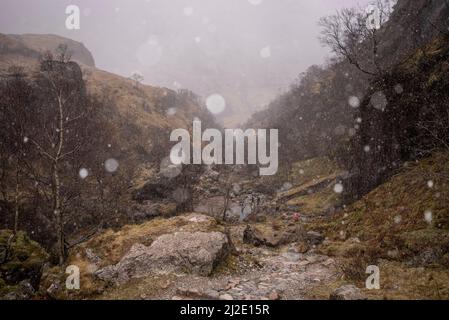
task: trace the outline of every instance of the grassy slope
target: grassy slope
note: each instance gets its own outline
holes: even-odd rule
[[[289,175],[289,181],[292,181],[296,187],[281,193],[277,198],[286,200],[287,206],[297,206],[302,213],[318,215],[326,212],[335,206],[341,201],[339,195],[334,192],[333,188],[338,178],[343,172],[335,163],[326,157],[320,157],[301,161],[294,164]]]
[[[449,153],[439,153],[417,163],[408,164],[401,172],[354,204],[330,218],[324,219],[307,226],[312,229],[324,232],[330,238],[321,249],[324,253],[338,257],[341,261],[345,280],[355,282],[362,287],[366,278],[365,267],[371,264],[379,265],[381,273],[381,290],[370,291],[366,293],[373,298],[393,298],[397,299],[408,298],[449,298]],[[425,212],[432,212],[432,220],[425,220]]]

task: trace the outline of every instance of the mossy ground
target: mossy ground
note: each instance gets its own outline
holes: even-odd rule
[[[433,156],[418,162],[409,164],[395,176],[352,205],[332,216],[319,219],[310,223],[306,227],[323,233],[330,239],[319,249],[324,253],[338,258],[347,279],[358,282],[363,287],[362,279],[366,279],[365,268],[371,264],[379,265],[381,272],[381,290],[368,291],[368,297],[379,299],[449,299],[449,174],[449,153],[438,153]],[[426,252],[436,255],[426,262],[421,262],[418,258]]]
[[[131,280],[125,284],[115,287],[108,288],[107,290],[100,295],[92,297],[95,299],[104,300],[120,300],[127,299],[131,300],[148,299],[160,296],[161,293],[169,287],[176,283],[176,275],[152,275],[145,277]]]
[[[296,197],[288,201],[286,205],[292,205],[299,206],[301,211],[307,213],[307,214],[318,215],[326,212],[338,205],[340,200],[338,194],[335,193],[329,185],[328,187],[313,194]]]
[[[289,175],[292,180],[298,185],[302,185],[315,179],[320,179],[332,175],[340,173],[341,169],[337,165],[336,163],[331,160],[327,157],[319,157],[297,162],[292,166],[292,169]]]
[[[326,157],[308,159],[294,164],[289,175],[290,179],[296,187],[279,194],[278,198],[286,201],[286,206],[298,206],[301,212],[310,215],[319,215],[327,212],[331,209],[339,205],[340,201],[340,196],[333,191],[334,183],[343,172],[333,161]]]
[[[14,236],[12,230],[0,230],[0,248],[1,252],[0,275],[0,297],[16,290],[19,282],[23,280],[27,280],[37,286],[39,281],[43,265],[48,261],[49,256],[41,246],[36,242],[30,239],[24,232],[20,231]]]

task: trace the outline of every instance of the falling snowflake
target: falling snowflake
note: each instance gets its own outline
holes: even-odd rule
[[[269,46],[265,47],[260,50],[260,54],[261,58],[266,59],[270,57],[271,57],[271,48],[272,47]]]
[[[433,215],[431,210],[426,210],[424,214],[424,218],[427,223],[431,224],[433,219]]]
[[[29,139],[28,137],[24,137],[23,140],[24,143],[28,143]]]
[[[285,182],[282,187],[282,190],[286,191],[290,190],[293,186],[290,182]]]
[[[341,194],[342,193],[344,189],[343,184],[339,183],[338,183],[334,185],[334,192],[338,194]]]
[[[385,95],[382,91],[378,91],[371,96],[370,103],[374,108],[378,110],[383,111],[385,110],[388,104],[388,101]]]
[[[361,122],[362,124],[362,118],[358,117],[356,120],[356,122],[360,124]]]
[[[430,179],[427,183],[427,185],[429,188],[433,188],[434,186],[434,182],[431,180]]]
[[[346,127],[342,125],[338,125],[334,130],[334,134],[337,136],[341,136],[345,134],[346,130]]]
[[[223,112],[226,106],[226,102],[222,95],[216,94],[212,94],[207,98],[206,103],[207,108],[211,113],[216,114]]]
[[[397,84],[394,88],[395,92],[398,94],[402,94],[404,90],[401,84]]]
[[[196,43],[200,43],[201,42],[201,38],[197,36],[197,37],[194,38],[194,39]]]
[[[118,161],[112,158],[108,159],[107,159],[104,164],[106,170],[111,173],[115,172],[118,168],[119,164]]]
[[[195,10],[191,7],[185,7],[183,10],[183,12],[185,16],[189,16],[193,15],[194,11]]]
[[[166,112],[167,116],[172,116],[176,114],[177,113],[177,109],[174,107],[169,108]]]
[[[160,168],[160,173],[164,176],[168,178],[174,178],[179,175],[182,171],[182,166],[180,165],[173,164],[173,163],[170,158],[171,157],[166,157],[161,161]]]
[[[351,138],[352,137],[356,135],[356,130],[355,128],[351,128],[348,130],[348,134]]]
[[[181,83],[177,82],[179,81],[174,81],[173,84],[174,87],[178,89],[180,89],[182,87]]]
[[[401,223],[402,221],[402,217],[400,215],[396,215],[394,218],[394,222],[397,224]]]
[[[148,67],[154,66],[159,63],[162,56],[162,47],[159,43],[157,36],[152,36],[138,48],[136,56],[138,60],[143,66]]]
[[[87,169],[85,168],[81,168],[79,171],[79,175],[81,179],[83,179],[87,178],[87,177],[89,173]]]
[[[360,105],[360,100],[359,98],[355,96],[351,96],[348,100],[348,104],[353,108],[358,108]]]

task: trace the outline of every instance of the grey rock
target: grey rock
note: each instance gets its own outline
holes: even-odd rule
[[[27,280],[23,280],[17,285],[17,289],[16,289],[12,292],[10,292],[3,297],[3,299],[8,300],[28,300],[32,298],[35,294],[36,293],[33,287],[29,281]]]
[[[145,276],[151,273],[191,273],[203,276],[207,276],[211,274],[215,266],[227,256],[229,252],[229,246],[227,238],[223,233],[217,232],[197,232],[193,233],[187,232],[178,232],[176,233],[163,235],[158,238],[148,247],[141,244],[135,244],[118,264],[101,269],[95,273],[97,277],[105,281],[119,283],[123,283],[127,281],[131,278],[137,278]]]
[[[224,295],[220,295],[219,299],[222,300],[234,300],[234,298],[229,294],[222,294]]]
[[[86,257],[89,261],[91,263],[97,266],[99,266],[101,263],[102,259],[91,250],[93,249],[88,248],[87,247],[85,251]]]
[[[283,257],[292,262],[296,262],[300,260],[302,256],[301,254],[292,252],[286,252],[282,254]]]
[[[364,295],[360,289],[353,285],[345,285],[338,288],[332,292],[330,296],[330,300],[367,300],[366,296]]]
[[[416,266],[426,266],[431,265],[438,262],[442,257],[444,253],[442,249],[438,247],[427,247],[420,251],[420,253],[413,258],[411,264],[411,265]]]

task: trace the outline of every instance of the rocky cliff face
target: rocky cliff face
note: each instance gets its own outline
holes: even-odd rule
[[[48,50],[53,51],[61,44],[66,44],[72,55],[72,59],[76,62],[92,67],[95,67],[95,62],[92,54],[82,43],[55,35],[47,34],[49,35],[27,34],[22,35],[0,35],[0,41],[3,43],[0,46],[0,53],[2,53],[2,49],[8,51],[8,48],[13,53],[30,57],[35,57],[39,54]],[[11,45],[15,45],[12,48]]]
[[[406,56],[412,53],[418,48],[426,44],[436,36],[448,31],[449,25],[449,2],[446,0],[399,0],[396,5],[390,19],[382,30],[382,49],[386,55],[391,59],[390,63],[395,64],[399,62]]]
[[[351,152],[352,162],[351,170],[356,177],[351,186],[353,195],[365,194],[381,183],[407,161],[413,161],[429,155],[436,150],[447,149],[448,125],[447,111],[449,86],[449,82],[446,75],[449,68],[449,48],[447,35],[437,38],[427,45],[421,48],[412,56],[404,62],[393,68],[388,75],[372,83],[371,88],[360,107],[360,117],[364,120],[358,133],[353,141],[354,145]],[[384,103],[380,109],[379,100]]]

